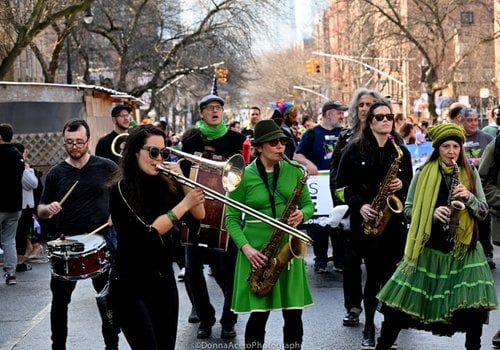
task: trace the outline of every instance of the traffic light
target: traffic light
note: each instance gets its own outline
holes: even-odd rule
[[[227,68],[217,68],[217,78],[218,82],[222,83],[226,83],[228,79],[229,71]]]
[[[313,59],[310,59],[306,60],[306,71],[307,75],[313,75],[314,73],[314,61]]]
[[[321,68],[320,61],[319,59],[314,59],[314,71],[315,73],[319,73],[321,72]]]

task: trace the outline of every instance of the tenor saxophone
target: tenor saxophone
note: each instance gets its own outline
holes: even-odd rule
[[[403,207],[402,203],[397,196],[392,193],[389,189],[390,184],[397,176],[402,158],[403,154],[400,147],[396,143],[392,135],[388,134],[389,139],[394,146],[397,152],[397,157],[393,162],[384,180],[380,190],[372,201],[371,205],[372,209],[376,210],[377,214],[375,218],[363,222],[363,230],[366,235],[373,235],[377,236],[383,233],[393,213],[400,213],[403,211]]]
[[[275,227],[269,240],[260,251],[267,257],[267,262],[266,266],[256,269],[252,269],[247,280],[250,286],[251,292],[259,296],[265,296],[271,291],[284,268],[293,257],[301,259],[305,257],[307,250],[307,245],[302,241],[294,236],[290,236],[288,244],[286,244],[279,250],[279,246],[284,234],[283,230]],[[303,171],[303,176],[295,187],[292,195],[287,202],[285,209],[280,218],[281,221],[286,223],[290,215],[295,211],[303,189],[307,182],[308,174],[306,169],[301,165],[290,162],[288,158],[283,155],[283,159],[293,166],[298,167]]]

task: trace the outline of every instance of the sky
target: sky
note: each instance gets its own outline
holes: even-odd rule
[[[301,44],[304,39],[311,38],[315,21],[327,6],[329,0],[284,0],[288,3],[274,16],[266,18],[263,21],[270,27],[267,29],[268,35],[257,35],[255,42],[255,50],[263,52],[278,49],[285,49],[297,44]],[[196,22],[196,14],[201,3],[197,0],[179,0],[179,4],[183,9],[180,20],[187,24]]]

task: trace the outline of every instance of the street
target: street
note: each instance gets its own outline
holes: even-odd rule
[[[33,263],[33,270],[17,274],[17,286],[7,286],[3,280],[0,284],[0,350],[32,350],[47,350],[51,348],[50,333],[50,307],[51,295],[49,287],[50,271],[50,263]],[[342,327],[343,314],[342,274],[334,271],[329,264],[329,274],[317,274],[313,272],[312,248],[305,260],[308,266],[309,280],[315,302],[313,306],[303,311],[304,335],[303,350],[360,349],[363,324],[356,327]],[[69,309],[68,335],[67,348],[73,350],[104,349],[94,291],[90,280],[82,280],[77,284]],[[220,340],[220,324],[214,325],[211,339],[201,341],[196,339],[197,324],[189,324],[187,320],[191,307],[185,292],[184,282],[179,282],[180,309],[177,342],[177,349],[243,349],[244,333],[247,315],[240,315],[236,328],[238,335],[234,340]],[[429,333],[412,330],[403,330],[398,339],[398,349],[409,350],[448,349],[464,349],[464,334],[457,334],[451,338],[433,336]],[[273,312],[269,320],[266,331],[266,349],[282,349],[282,317],[280,312]],[[493,349],[490,341],[500,324],[500,310],[490,313],[490,324],[484,326],[482,341],[483,349]],[[213,304],[219,318],[222,304],[222,293],[211,276],[206,276]],[[120,349],[130,349],[121,333],[120,338]],[[500,270],[492,270],[497,286],[500,282]],[[500,265],[500,249],[495,247],[495,262]],[[377,335],[382,317],[377,314]],[[362,314],[361,323],[365,319]]]

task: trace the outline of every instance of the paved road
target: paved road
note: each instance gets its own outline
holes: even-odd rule
[[[50,272],[48,263],[33,264],[33,271],[18,274],[18,285],[8,287],[2,280],[0,284],[0,350],[50,350],[50,295],[49,284]],[[342,274],[332,271],[324,275],[317,275],[312,270],[313,263],[311,253],[306,257],[310,283],[314,297],[315,305],[305,310],[303,315],[305,329],[303,350],[325,350],[338,349],[343,350],[360,349],[362,325],[352,328],[342,327],[341,322],[344,313],[342,305]],[[90,280],[79,281],[69,311],[69,325],[68,350],[104,349],[104,345],[100,332],[100,322],[95,301],[95,295]],[[240,316],[237,328],[238,336],[232,341],[220,339],[220,324],[214,325],[212,337],[205,341],[197,341],[196,336],[197,325],[187,323],[190,307],[183,283],[179,282],[180,305],[179,326],[177,342],[177,349],[243,349],[243,336],[247,315]],[[463,349],[464,335],[458,334],[450,338],[433,336],[425,332],[410,330],[402,332],[398,340],[399,349],[414,350]],[[272,313],[267,327],[266,342],[266,349],[282,349],[282,321],[280,313]],[[491,338],[500,325],[500,310],[490,314],[490,325],[484,326],[483,339],[483,349],[492,349]],[[222,303],[222,295],[213,278],[206,276],[213,302],[219,316]],[[497,284],[500,285],[500,269],[492,271]],[[120,349],[125,350],[130,349],[121,335]],[[500,267],[500,249],[496,247],[495,260]],[[378,313],[376,325],[380,325],[382,318]]]

